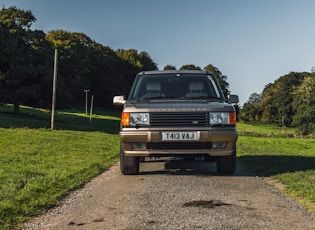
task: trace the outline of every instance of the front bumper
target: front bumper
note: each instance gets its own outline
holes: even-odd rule
[[[199,155],[222,156],[227,156],[232,154],[235,148],[235,143],[238,138],[238,132],[234,129],[230,129],[222,131],[218,130],[203,130],[197,131],[198,137],[198,143],[207,143],[208,148],[187,148],[187,144],[189,147],[189,141],[182,141],[176,142],[177,146],[176,149],[170,148],[153,148],[149,146],[158,146],[159,143],[164,144],[170,141],[162,141],[162,131],[166,130],[154,130],[156,131],[146,130],[142,131],[138,130],[124,130],[120,131],[120,139],[125,156],[140,156],[144,157],[153,156],[165,156],[188,155]],[[132,143],[144,143],[146,147],[143,149],[134,149]],[[220,142],[225,142],[226,144],[225,148],[213,148],[213,143],[217,143]],[[181,143],[185,143],[182,148],[178,147]],[[150,145],[147,143],[155,143],[155,145]],[[193,131],[191,130],[185,130],[188,131]]]

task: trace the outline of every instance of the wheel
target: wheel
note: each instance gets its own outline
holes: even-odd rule
[[[236,170],[236,147],[234,147],[234,151],[233,151],[232,155],[228,156],[218,157],[217,162],[217,173],[222,174],[234,174]]]
[[[129,156],[125,156],[121,145],[120,150],[120,165],[121,173],[125,175],[134,175],[139,174],[139,157]]]

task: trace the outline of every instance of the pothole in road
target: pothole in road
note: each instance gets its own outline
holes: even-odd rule
[[[185,202],[187,203],[183,204],[183,207],[199,207],[210,208],[214,208],[220,206],[227,206],[232,205],[227,203],[226,203],[219,200],[208,200],[210,201],[204,200],[195,200],[197,201]]]

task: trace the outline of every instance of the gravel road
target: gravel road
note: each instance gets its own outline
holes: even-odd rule
[[[114,229],[125,230],[148,229],[271,229],[283,230],[296,229],[315,229],[315,214],[309,212],[275,188],[266,183],[265,178],[257,177],[238,165],[236,174],[232,176],[217,175],[215,164],[198,161],[187,162],[172,158],[165,158],[156,160],[149,160],[141,164],[139,176],[121,176],[118,163],[110,169],[87,184],[84,188],[74,192],[62,202],[60,206],[24,225],[24,229]]]

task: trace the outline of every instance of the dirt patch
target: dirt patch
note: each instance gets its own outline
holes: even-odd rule
[[[281,183],[281,182],[274,178],[270,177],[266,177],[265,180],[268,184],[273,186],[283,192],[284,190],[285,192],[286,187],[287,186]]]
[[[282,192],[285,193],[287,186],[283,184],[278,180],[274,178],[270,177],[268,177],[264,179],[266,182],[268,184],[276,188]],[[309,201],[302,197],[296,196],[291,196],[292,198],[293,199],[297,201],[305,207],[307,207],[310,211],[315,212],[315,203]]]

